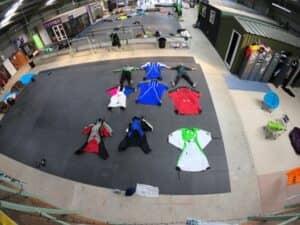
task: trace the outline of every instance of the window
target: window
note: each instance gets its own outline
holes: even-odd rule
[[[203,18],[207,17],[206,16],[206,12],[207,8],[206,6],[203,6],[202,10],[202,14],[201,12]]]
[[[215,20],[216,12],[213,10],[211,10],[210,13],[209,22],[212,24],[214,24]]]

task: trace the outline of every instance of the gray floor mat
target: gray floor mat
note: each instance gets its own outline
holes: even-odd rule
[[[191,57],[159,57],[155,58],[141,58],[100,62],[67,67],[41,72],[36,81],[28,86],[20,95],[17,102],[5,116],[1,123],[0,134],[0,152],[8,156],[33,167],[42,158],[47,158],[47,166],[41,169],[55,175],[90,184],[104,187],[124,189],[137,183],[141,183],[159,186],[161,194],[206,194],[230,192],[230,183],[226,157],[220,129],[210,94],[201,69]],[[113,70],[127,64],[140,65],[150,60],[158,60],[171,66],[181,62],[198,69],[190,72],[191,77],[198,82],[197,88],[203,95],[201,102],[204,112],[198,116],[179,116],[175,114],[172,101],[165,94],[162,107],[139,105],[135,104],[136,92],[127,99],[127,108],[124,112],[116,108],[110,113],[106,108],[110,97],[106,94],[105,90],[116,85],[119,80],[119,74],[112,73]],[[173,131],[183,127],[198,127],[211,132],[214,138],[205,149],[211,167],[208,171],[196,173],[179,172],[175,170],[177,160],[180,152],[167,142],[167,135]],[[81,128],[100,117],[105,118],[113,129],[113,137],[104,140],[110,156],[106,162],[93,154],[86,154],[79,156],[73,155],[74,151],[82,145],[87,138],[81,134]],[[125,130],[131,118],[142,115],[154,126],[154,133],[148,133],[148,141],[152,149],[151,154],[145,155],[139,148],[132,148],[120,154],[117,150],[118,145],[125,135]],[[163,82],[168,84],[175,76],[174,71],[164,70],[163,75]],[[139,71],[132,74],[135,84],[142,80],[145,72]],[[186,85],[185,81],[181,81],[181,85]],[[51,72],[50,76],[46,75]]]

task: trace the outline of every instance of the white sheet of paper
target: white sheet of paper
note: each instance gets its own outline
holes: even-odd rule
[[[140,196],[147,197],[155,198],[159,197],[159,188],[154,186],[142,184],[137,184],[136,187],[136,192],[135,194]]]

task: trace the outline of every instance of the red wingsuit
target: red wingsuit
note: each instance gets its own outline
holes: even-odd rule
[[[112,130],[110,126],[103,120],[99,119],[96,123],[91,124],[87,126],[83,129],[83,134],[88,135],[89,135],[87,140],[82,147],[78,149],[75,153],[76,154],[80,154],[86,152],[99,154],[99,156],[105,160],[109,157],[109,154],[108,154],[105,146],[103,140],[104,137],[107,137],[112,136]]]
[[[191,89],[187,87],[180,87],[173,90],[169,91],[168,95],[173,101],[176,113],[182,115],[196,115],[201,113],[202,109],[202,108],[199,102],[199,99],[201,96],[200,92]]]

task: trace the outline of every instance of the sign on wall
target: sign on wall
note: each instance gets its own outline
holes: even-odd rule
[[[46,28],[50,28],[54,26],[62,23],[61,19],[59,18],[55,19],[54,19],[43,23],[44,27]]]

